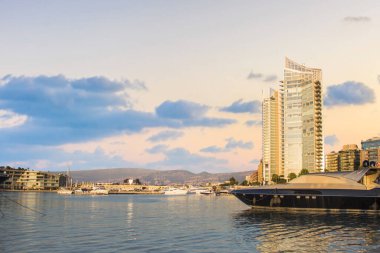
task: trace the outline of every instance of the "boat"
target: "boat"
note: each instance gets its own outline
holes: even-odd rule
[[[72,185],[72,178],[70,176],[70,169],[69,166],[66,174],[65,185],[66,183],[65,187],[62,187],[57,190],[57,194],[64,195],[69,195],[74,194],[74,191]]]
[[[201,190],[199,194],[202,195],[210,195],[214,193],[212,190],[203,190],[202,192]]]
[[[165,193],[163,194],[168,195],[186,195],[190,192],[186,189],[170,188],[169,188],[163,192]]]
[[[60,188],[58,191],[57,189],[57,193],[61,195],[70,195],[74,193],[73,190],[72,190],[68,188]]]
[[[108,195],[109,193],[110,192],[106,189],[105,188],[104,186],[94,186],[90,192],[89,190],[89,194],[94,195]]]
[[[190,188],[189,193],[190,194],[195,194],[199,195],[205,193],[210,192],[210,190],[206,188]]]
[[[362,167],[361,169],[350,172],[342,172],[320,173],[307,174],[294,179],[286,184],[280,184],[234,190],[231,193],[244,203],[255,208],[290,209],[339,210],[353,211],[358,210],[363,211],[380,211],[380,167]]]

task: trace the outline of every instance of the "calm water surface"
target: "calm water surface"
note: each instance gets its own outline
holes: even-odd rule
[[[380,252],[380,215],[350,214],[310,213],[301,212],[291,213],[253,211],[232,196],[203,196],[125,195],[95,196],[60,196],[54,193],[31,193],[1,192],[0,197],[0,252]]]

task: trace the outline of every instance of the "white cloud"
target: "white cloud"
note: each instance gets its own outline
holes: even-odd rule
[[[27,116],[18,114],[11,111],[5,110],[0,110],[0,128],[10,128],[22,125],[26,122],[28,118]]]

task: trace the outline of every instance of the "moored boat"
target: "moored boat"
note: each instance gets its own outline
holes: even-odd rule
[[[94,186],[92,190],[89,193],[93,195],[108,195],[109,193],[110,192],[106,189],[105,188],[104,186]]]
[[[165,196],[166,195],[186,195],[190,192],[186,189],[170,188],[164,191]]]
[[[304,175],[297,178],[286,184],[281,184],[241,189],[230,192],[243,202],[256,208],[299,209],[359,210],[374,211],[380,211],[380,168],[370,167],[366,167],[359,170],[350,172],[317,173]]]
[[[73,190],[72,190],[68,188],[60,188],[57,192],[58,194],[63,195],[69,195],[73,194]]]

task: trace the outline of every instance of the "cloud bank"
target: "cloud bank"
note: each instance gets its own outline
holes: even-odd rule
[[[221,108],[220,111],[234,113],[252,113],[250,114],[256,113],[260,113],[261,111],[261,102],[257,100],[243,102],[243,99],[240,99],[234,102],[230,105],[226,107]]]
[[[158,142],[163,141],[174,140],[179,138],[183,136],[184,134],[183,132],[177,131],[173,131],[167,130],[169,131],[163,131],[156,134],[148,138],[147,140],[151,142]]]
[[[366,22],[370,22],[371,20],[371,18],[367,16],[348,16],[343,19],[346,22],[361,23]]]
[[[375,103],[375,92],[370,88],[364,84],[359,82],[348,81],[348,82],[327,87],[327,91],[326,95],[324,99],[324,105],[328,107],[350,105],[359,105],[371,103]]]
[[[245,122],[245,125],[249,127],[256,126],[261,126],[262,122],[261,120],[249,120]]]
[[[261,79],[265,82],[272,82],[276,80],[277,80],[277,76],[272,74],[270,75],[265,75],[261,73],[256,73],[252,71],[248,74],[247,78],[248,80],[253,79]]]
[[[216,146],[215,145],[206,147],[200,150],[200,152],[209,153],[215,153],[228,152],[237,149],[246,149],[248,150],[253,148],[254,146],[253,142],[249,141],[250,142],[245,142],[241,140],[236,140],[233,138],[228,138],[227,140],[226,138],[226,143],[224,147],[220,147]]]
[[[205,117],[208,106],[182,100],[176,101],[166,101],[157,107],[155,112],[145,112],[134,110],[129,94],[129,90],[148,90],[141,81],[131,82],[127,80],[117,81],[108,79],[104,77],[94,77],[75,79],[70,79],[60,75],[56,76],[18,77],[8,75],[1,79],[0,92],[0,110],[12,113],[13,117],[19,117],[17,127],[5,128],[0,137],[0,143],[11,143],[47,145],[54,145],[98,139],[118,134],[138,132],[145,128],[162,127],[176,128],[193,127],[222,127],[237,122],[230,119]],[[0,122],[6,122],[3,118]]]
[[[328,135],[330,136],[326,136],[324,139],[325,144],[330,145],[328,146],[333,146],[337,144],[339,141],[337,137],[335,136],[337,135]]]

